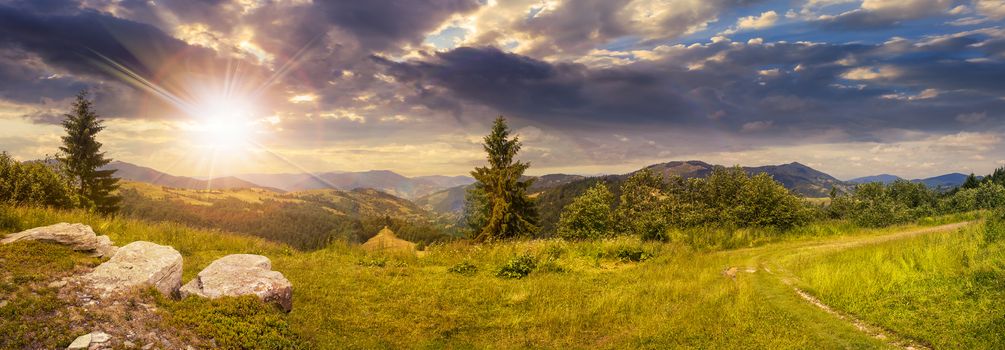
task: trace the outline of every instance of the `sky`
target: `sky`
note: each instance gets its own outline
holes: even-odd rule
[[[1005,0],[509,0],[379,0],[355,1],[265,0],[0,0],[0,149],[24,161],[54,154],[60,142],[62,116],[80,91],[86,89],[106,123],[99,137],[107,156],[178,175],[211,176],[244,173],[284,173],[386,169],[406,175],[462,175],[485,162],[480,142],[496,116],[504,115],[524,145],[518,158],[531,163],[530,174],[566,173],[589,174],[622,173],[660,162],[697,159],[717,164],[750,166],[799,162],[843,179],[886,173],[914,179],[954,172],[985,174],[1005,163]]]

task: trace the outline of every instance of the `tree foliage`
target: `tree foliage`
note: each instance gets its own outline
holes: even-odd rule
[[[560,218],[558,230],[559,236],[569,239],[594,239],[611,235],[614,230],[613,209],[612,211],[613,194],[604,183],[598,182],[570,204],[564,208]]]
[[[530,235],[537,231],[537,215],[533,200],[528,197],[528,187],[532,184],[532,180],[520,180],[523,174],[530,164],[514,160],[521,147],[518,137],[509,138],[510,131],[503,116],[495,120],[491,133],[485,137],[483,147],[487,154],[488,166],[476,168],[471,174],[477,180],[472,191],[478,191],[470,197],[484,196],[484,202],[474,201],[469,205],[473,206],[469,212],[473,219],[471,228],[474,240],[487,241]]]
[[[15,160],[5,152],[0,152],[0,203],[12,205],[22,205],[43,206],[59,208],[68,208],[74,205],[73,199],[74,195],[64,178],[44,163],[38,162],[23,163]]]
[[[619,231],[638,234],[647,239],[664,239],[668,219],[666,211],[668,186],[661,175],[656,174],[649,169],[643,169],[633,174],[622,184],[620,200],[615,214]]]
[[[868,227],[882,227],[902,223],[935,213],[937,205],[937,194],[922,183],[915,183],[905,180],[898,180],[888,185],[877,182],[858,185],[850,195],[840,196],[834,198],[828,210],[831,217],[850,219],[858,225]]]
[[[87,97],[87,91],[82,91],[77,96],[70,113],[66,114],[62,125],[67,134],[62,137],[61,155],[58,160],[63,164],[71,185],[81,206],[106,214],[114,212],[118,209],[120,198],[112,194],[118,187],[118,179],[112,176],[116,170],[99,170],[99,168],[108,164],[112,159],[105,157],[105,153],[101,151],[102,144],[96,140],[96,135],[104,129],[103,122],[95,112],[92,103]]]

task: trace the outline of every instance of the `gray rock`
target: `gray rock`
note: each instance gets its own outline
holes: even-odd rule
[[[92,338],[92,334],[86,334],[76,338],[67,348],[67,350],[77,350],[86,349],[90,346]]]
[[[180,291],[182,296],[194,295],[213,299],[225,296],[233,296],[254,295],[267,302],[273,302],[278,304],[288,313],[292,307],[292,284],[279,272],[271,270],[271,263],[267,257],[247,254],[235,254],[223,257],[213,262],[199,273],[197,277],[182,287]]]
[[[165,295],[171,295],[180,288],[182,271],[182,257],[178,251],[171,247],[143,241],[137,241],[122,247],[112,256],[110,260],[98,266],[90,273],[82,277],[83,282],[94,290],[99,291],[102,296],[144,285],[152,286]]]
[[[117,249],[108,236],[97,236],[89,226],[82,224],[59,223],[53,225],[35,228],[11,234],[1,240],[0,243],[7,244],[19,241],[33,240],[38,241],[52,242],[69,246],[74,250],[78,251],[87,252],[97,257],[107,257],[113,255]]]

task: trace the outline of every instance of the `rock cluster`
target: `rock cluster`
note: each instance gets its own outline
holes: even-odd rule
[[[213,299],[225,296],[255,295],[264,301],[278,304],[288,313],[292,307],[292,285],[281,273],[271,270],[271,262],[267,257],[259,255],[243,254],[236,254],[223,257],[213,262],[198,274],[197,277],[182,287],[180,291],[182,296],[194,295]]]
[[[32,240],[52,242],[69,246],[78,251],[88,252],[96,256],[111,258],[97,267],[91,272],[79,278],[85,287],[98,292],[99,296],[105,296],[143,286],[152,286],[165,295],[171,296],[180,290],[183,296],[193,295],[210,298],[233,296],[254,295],[267,302],[277,303],[288,312],[292,306],[292,285],[280,272],[272,271],[269,259],[261,255],[240,254],[228,255],[213,262],[181,289],[181,282],[183,260],[181,254],[171,247],[143,241],[136,241],[119,248],[113,245],[108,236],[97,236],[88,225],[61,223],[10,234],[0,242],[6,244],[24,240]],[[57,287],[65,285],[65,281],[56,281],[52,286]]]
[[[81,224],[58,223],[53,225],[35,228],[16,233],[11,234],[1,240],[0,243],[7,244],[19,241],[23,241],[30,240],[52,242],[68,246],[77,251],[87,252],[97,257],[108,257],[114,255],[116,248],[108,236],[97,236],[89,226]]]

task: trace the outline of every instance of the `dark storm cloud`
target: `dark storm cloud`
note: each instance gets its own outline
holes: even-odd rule
[[[625,69],[593,70],[579,64],[553,64],[514,54],[506,53],[492,47],[478,48],[463,47],[448,52],[438,53],[430,61],[398,63],[379,58],[375,60],[389,66],[389,72],[401,81],[420,87],[429,84],[444,88],[450,95],[484,104],[505,112],[539,118],[544,121],[557,121],[580,117],[586,123],[592,119],[603,119],[619,112],[627,122],[657,116],[671,118],[688,109],[686,102],[674,92],[674,87],[657,75],[645,74]],[[446,94],[439,98],[449,98]]]
[[[0,5],[0,51],[5,61],[0,67],[2,98],[13,101],[31,103],[70,98],[82,89],[90,89],[99,106],[98,111],[106,117],[157,118],[174,109],[167,104],[127,84],[112,63],[120,65],[146,79],[156,79],[170,91],[178,74],[196,73],[201,68],[222,65],[215,53],[207,49],[189,45],[148,24],[117,18],[107,14],[88,9],[80,9],[71,2],[53,3],[15,3],[10,6]],[[40,110],[26,116],[30,120],[45,123],[55,119],[49,111]],[[58,8],[54,13],[34,11]]]
[[[170,36],[150,25],[117,18],[91,10],[83,10],[73,15],[47,15],[28,12],[10,6],[0,6],[0,43],[3,47],[21,49],[38,55],[47,63],[79,74],[104,75],[109,73],[97,63],[102,62],[101,55],[150,78],[167,60],[179,59],[179,54],[185,54],[182,58],[211,59],[213,54],[205,49],[191,46]]]
[[[990,77],[1005,77],[1005,64],[995,60],[975,62],[967,59],[987,55],[979,44],[995,37],[977,33],[918,45],[893,42],[878,45],[809,43],[742,44],[725,42],[679,48],[659,59],[603,68],[566,63],[551,63],[490,48],[460,48],[412,61],[398,63],[379,59],[393,76],[425,94],[439,91],[438,99],[455,98],[465,102],[486,105],[509,115],[568,128],[592,127],[599,125],[630,127],[724,127],[735,132],[783,136],[796,131],[843,129],[852,140],[875,140],[877,130],[906,127],[934,132],[960,129],[957,110],[997,110],[1005,106],[1000,97],[1005,80]],[[858,77],[847,73],[854,69],[869,70],[887,66],[895,74]],[[941,95],[918,97],[925,89],[935,89]],[[701,69],[686,69],[680,65],[699,61]]]

